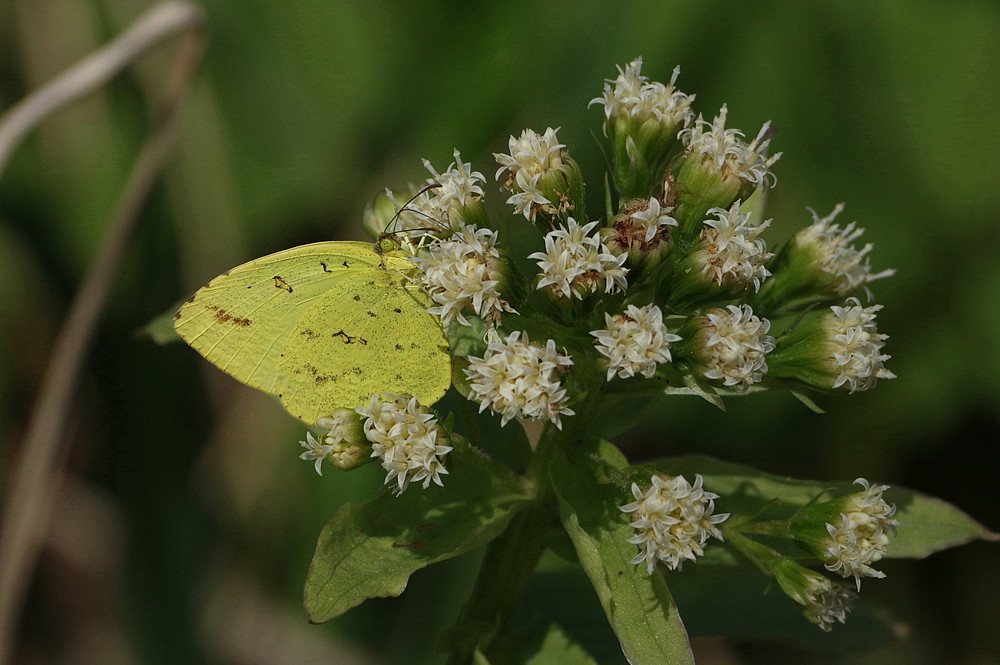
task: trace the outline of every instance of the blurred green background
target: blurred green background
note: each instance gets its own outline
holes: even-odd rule
[[[726,414],[695,398],[668,399],[624,444],[635,458],[698,451],[805,478],[865,478],[914,488],[950,500],[993,529],[1000,527],[996,456],[1000,427],[1000,9],[994,1],[757,1],[548,2],[513,0],[476,5],[456,1],[203,0],[211,30],[210,47],[175,150],[137,231],[89,362],[65,444],[70,469],[24,616],[18,663],[433,663],[436,635],[453,621],[475,575],[475,554],[418,573],[402,598],[370,602],[323,627],[307,626],[299,601],[314,538],[337,504],[366,496],[382,481],[376,468],[320,478],[297,457],[302,429],[273,402],[227,378],[180,344],[160,348],[136,331],[224,269],[267,253],[312,240],[361,238],[360,212],[374,194],[424,179],[420,157],[446,168],[454,146],[487,175],[510,133],[555,126],[600,196],[600,109],[587,106],[617,65],[642,54],[645,74],[662,81],[680,64],[680,89],[697,95],[695,109],[710,117],[726,101],[731,124],[753,136],[763,120],[774,121],[779,184],[769,198],[772,246],[809,221],[806,205],[825,215],[840,200],[875,245],[874,269],[897,268],[897,277],[874,284],[896,379],[863,396],[819,398],[828,414],[813,415],[785,393],[731,400]],[[18,153],[0,183],[0,466],[6,479],[56,331],[95,248],[138,145],[169,59],[169,47],[153,54],[100,93],[49,120]],[[1000,561],[996,545],[975,543],[920,562],[886,562],[887,580],[865,584],[864,593],[890,607],[907,639],[872,652],[839,655],[733,641],[701,640],[699,663],[1000,663]],[[0,110],[8,107],[123,29],[151,3],[126,0],[8,0],[0,5]]]

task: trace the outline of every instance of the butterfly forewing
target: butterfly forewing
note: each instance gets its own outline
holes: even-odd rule
[[[174,325],[179,335],[208,360],[243,383],[277,396],[294,415],[310,423],[336,406],[358,406],[372,393],[384,390],[427,394],[427,400],[437,400],[447,387],[448,348],[438,320],[425,312],[426,298],[402,276],[413,268],[404,258],[377,254],[368,243],[326,242],[288,249],[241,265],[202,287],[176,314]],[[379,374],[388,379],[384,385],[376,385]],[[398,352],[397,343],[407,350]]]

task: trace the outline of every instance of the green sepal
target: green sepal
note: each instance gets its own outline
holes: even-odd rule
[[[690,665],[694,662],[683,623],[663,577],[658,573],[647,575],[645,567],[627,563],[637,552],[636,546],[627,542],[633,531],[618,507],[632,498],[617,485],[594,483],[605,463],[579,450],[566,453],[560,452],[551,467],[553,483],[559,502],[563,524],[575,547],[580,563],[595,589],[610,624],[627,659],[634,665],[658,665],[663,663]]]
[[[515,475],[480,453],[457,442],[447,461],[448,475],[444,477],[444,487],[412,485],[401,495],[394,497],[386,488],[370,501],[344,504],[332,517],[321,531],[305,584],[304,605],[311,622],[319,623],[340,615],[369,598],[397,596],[404,590],[411,574],[426,566],[464,553],[486,543],[501,533],[513,515],[528,499]]]

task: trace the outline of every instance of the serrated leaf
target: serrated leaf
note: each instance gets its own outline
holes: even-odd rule
[[[645,567],[627,563],[636,553],[636,547],[627,542],[633,531],[618,506],[630,499],[616,485],[595,483],[600,462],[582,453],[577,452],[556,460],[552,467],[553,481],[559,501],[563,524],[573,543],[582,566],[595,589],[606,615],[626,657],[632,665],[694,664],[685,629],[663,577],[659,574],[647,575]]]
[[[703,456],[687,456],[662,459],[637,468],[644,473],[650,468],[672,474],[684,474],[691,480],[696,473],[703,475],[705,488],[720,495],[716,503],[718,511],[747,515],[755,514],[765,508],[768,519],[780,519],[790,517],[801,508],[817,500],[826,500],[836,495],[859,491],[859,486],[850,481],[825,481],[803,480],[769,474],[750,467]],[[921,558],[939,550],[964,544],[975,539],[996,540],[1000,537],[951,504],[909,489],[893,487],[883,495],[887,501],[896,505],[896,518],[900,523],[896,535],[892,536],[885,555],[889,558]],[[795,549],[787,552],[801,556]],[[769,506],[776,498],[779,502]]]
[[[484,544],[502,532],[519,505],[526,500],[516,476],[473,450],[456,446],[448,458],[449,475],[444,478],[445,487],[413,485],[398,497],[384,491],[365,503],[347,503],[339,509],[321,531],[305,585],[305,608],[311,622],[318,623],[336,617],[369,598],[400,596],[413,572],[429,565],[461,554]]]

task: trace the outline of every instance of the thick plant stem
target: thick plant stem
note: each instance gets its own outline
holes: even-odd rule
[[[504,533],[488,545],[472,595],[451,635],[452,643],[448,665],[470,665],[476,650],[486,653],[501,643],[520,602],[522,596],[544,550],[549,529],[559,519],[547,469],[562,433],[551,425],[547,425],[541,437],[527,475],[528,482],[533,484],[536,498],[533,503],[514,517]]]

